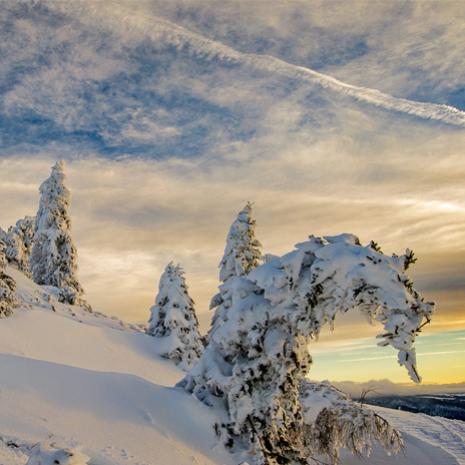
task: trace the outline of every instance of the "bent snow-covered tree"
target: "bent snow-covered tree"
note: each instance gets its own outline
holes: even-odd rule
[[[64,183],[65,177],[63,161],[58,161],[53,167],[50,177],[40,185],[40,203],[36,218],[34,239],[30,261],[30,266],[33,279],[37,284],[53,286],[59,288],[59,300],[70,304],[83,303],[83,290],[77,278],[77,252],[71,236],[71,223],[68,210],[70,202],[70,194]]]
[[[16,267],[25,274],[30,274],[30,269],[29,262],[32,249],[35,225],[35,217],[27,216],[17,221],[15,225],[10,227],[4,237],[6,248],[5,252],[8,262]]]
[[[231,301],[227,320],[210,335],[209,342],[200,360],[179,384],[206,404],[219,404],[223,406],[225,419],[216,429],[227,447],[245,450],[257,464],[310,464],[314,455],[324,451],[332,460],[338,459],[334,449],[347,440],[343,436],[327,438],[317,433],[325,428],[333,434],[345,425],[336,417],[342,413],[341,409],[326,412],[315,425],[306,420],[307,403],[302,393],[306,391],[304,382],[311,366],[311,357],[308,351],[309,340],[317,337],[324,324],[333,324],[337,313],[356,309],[384,326],[379,345],[389,345],[398,350],[398,360],[416,383],[420,381],[416,366],[414,340],[424,323],[429,321],[434,305],[426,302],[414,289],[405,272],[414,259],[410,251],[402,256],[387,256],[373,243],[363,247],[356,236],[346,234],[334,237],[316,237],[297,245],[295,250],[281,257],[270,258],[247,275],[226,282]],[[395,450],[400,446],[387,430],[375,421],[370,428],[372,437]],[[316,428],[310,436],[308,428]],[[364,449],[356,446],[353,451]]]
[[[257,266],[260,262],[262,254],[260,249],[261,245],[255,236],[255,227],[256,223],[253,217],[252,203],[248,202],[245,207],[241,210],[232,224],[228,233],[224,254],[219,265],[220,271],[219,276],[221,284],[219,290],[220,292],[214,296],[210,304],[210,308],[215,310],[209,335],[227,318],[227,311],[231,304],[231,300],[229,296],[229,287],[225,283],[234,278],[246,275]]]
[[[154,307],[152,305],[147,333],[157,338],[157,342],[161,347],[161,355],[172,360],[183,369],[188,369],[198,360],[203,350],[201,339],[198,328],[198,322],[195,312],[193,299],[189,296],[184,276],[184,272],[180,265],[170,263],[166,267],[160,279],[159,288]]]
[[[14,279],[10,276],[5,273],[5,270],[7,263],[5,252],[6,247],[4,242],[0,239],[0,318],[10,316],[12,313],[14,308],[17,304],[16,293],[16,283]]]

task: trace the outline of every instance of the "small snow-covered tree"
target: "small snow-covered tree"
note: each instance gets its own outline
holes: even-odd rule
[[[253,216],[252,203],[248,202],[245,207],[241,210],[232,224],[228,233],[224,253],[219,265],[220,271],[219,276],[221,284],[219,290],[220,292],[213,297],[209,308],[215,310],[209,335],[227,318],[227,311],[231,304],[231,299],[229,295],[229,286],[225,285],[229,280],[246,275],[258,265],[262,257],[261,250],[261,245],[255,236],[255,230],[256,222]]]
[[[69,214],[70,194],[65,184],[64,161],[58,161],[53,167],[50,177],[40,185],[40,203],[36,218],[34,239],[30,261],[30,266],[33,279],[37,284],[57,287],[60,291],[59,300],[71,304],[82,303],[83,290],[77,278],[77,252],[71,236],[71,222]]]
[[[178,385],[209,405],[218,405],[223,408],[225,420],[215,428],[228,448],[246,450],[257,465],[312,464],[312,455],[321,451],[336,459],[334,449],[347,440],[347,436],[338,431],[339,439],[327,438],[330,443],[317,445],[326,438],[318,434],[320,424],[334,434],[346,424],[331,418],[344,412],[342,408],[332,410],[316,424],[311,440],[307,437],[309,422],[305,420],[306,403],[302,398],[303,383],[309,371],[312,361],[308,349],[309,341],[317,336],[325,323],[333,324],[337,313],[357,309],[371,320],[380,322],[385,330],[379,337],[381,346],[389,345],[398,350],[398,364],[405,366],[411,378],[416,382],[421,381],[417,372],[414,344],[416,335],[430,318],[435,304],[426,302],[413,287],[405,272],[414,259],[410,250],[403,256],[387,256],[373,243],[363,247],[356,236],[345,234],[334,237],[312,237],[307,241],[297,245],[295,250],[281,257],[272,257],[246,275],[229,280],[223,284],[228,290],[231,300],[228,317],[210,336],[207,346],[200,360]],[[389,442],[390,433],[379,433],[380,424],[368,428],[374,438]]]
[[[31,253],[33,241],[35,224],[35,217],[27,216],[17,221],[15,225],[10,227],[5,235],[6,251],[5,251],[8,262],[16,267],[24,273],[29,274],[29,260]]]
[[[155,305],[151,307],[151,313],[147,333],[157,338],[161,348],[161,355],[172,360],[183,369],[188,369],[197,361],[203,351],[203,347],[198,329],[198,322],[195,312],[194,303],[188,292],[183,270],[180,265],[169,263],[166,267],[160,279],[158,293],[155,301]]]
[[[16,283],[14,279],[10,276],[5,273],[5,270],[7,263],[5,252],[5,243],[0,240],[0,318],[9,316],[13,313],[13,308],[17,305],[16,292]]]

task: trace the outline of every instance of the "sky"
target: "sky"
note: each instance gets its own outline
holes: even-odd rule
[[[93,307],[131,321],[147,321],[162,270],[170,260],[181,261],[204,330],[210,319],[208,304],[218,285],[218,265],[230,223],[248,200],[254,202],[258,236],[266,253],[283,254],[312,234],[329,235],[352,231],[366,244],[374,238],[386,253],[402,253],[408,246],[419,258],[411,272],[417,289],[438,305],[434,319],[418,341],[419,369],[427,383],[465,382],[465,123],[465,11],[462,1],[269,1],[150,0],[0,1],[0,225],[5,229],[19,218],[37,211],[39,187],[56,159],[64,159],[72,201],[73,234],[78,249],[81,281]],[[311,348],[315,361],[312,373],[316,378],[362,381],[384,377],[400,383],[409,381],[390,351],[376,347],[377,327],[372,327],[355,314],[339,319],[334,333],[325,332]]]

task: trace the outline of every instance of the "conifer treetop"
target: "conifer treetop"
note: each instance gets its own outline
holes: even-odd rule
[[[220,281],[224,282],[231,277],[244,275],[257,266],[261,258],[260,243],[255,237],[255,227],[256,223],[253,217],[253,205],[250,201],[245,206],[239,213],[230,228],[227,238],[224,254],[219,266],[220,268]]]
[[[39,190],[41,197],[36,220],[36,230],[42,230],[49,229],[54,226],[63,229],[61,222],[65,222],[68,229],[70,226],[70,220],[67,209],[69,208],[70,200],[70,193],[65,184],[65,173],[64,171],[65,165],[63,160],[58,160],[52,168],[50,176],[41,184]]]

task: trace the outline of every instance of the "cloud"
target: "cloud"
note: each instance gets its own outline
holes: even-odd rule
[[[463,109],[465,105],[463,98],[463,84],[465,77],[465,66],[460,58],[464,45],[462,24],[465,19],[465,13],[460,2],[453,0],[432,3],[423,1],[391,2],[360,0],[349,2],[342,0],[325,1],[317,0],[274,2],[271,9],[266,2],[218,2],[206,0],[184,2],[175,0],[171,2],[155,1],[145,2],[141,8],[159,16],[164,16],[175,22],[199,33],[218,40],[245,53],[249,52],[267,54],[320,71],[359,86],[376,88],[384,92],[414,99],[455,104]]]
[[[295,65],[270,55],[250,53],[242,53],[226,45],[193,32],[159,17],[141,14],[112,2],[96,2],[92,4],[74,2],[75,7],[79,13],[81,21],[90,21],[105,25],[112,30],[117,30],[117,26],[124,25],[123,29],[126,34],[140,34],[156,43],[181,49],[185,48],[194,55],[234,65],[239,65],[253,70],[276,75],[296,81],[305,82],[346,95],[364,103],[426,119],[436,120],[449,124],[465,127],[465,113],[453,107],[447,105],[413,101],[403,98],[397,98],[375,89],[348,84],[328,75],[313,70],[307,67]],[[68,12],[70,7],[63,8],[62,3],[52,2],[50,6],[64,12]]]
[[[277,132],[275,141],[268,134],[235,148],[238,156],[230,157],[228,153],[185,159],[171,158],[152,160],[129,157],[113,160],[90,155],[73,157],[63,146],[52,147],[32,156],[20,153],[0,161],[0,197],[9,199],[0,212],[0,225],[6,227],[24,214],[34,214],[38,200],[37,187],[48,174],[53,158],[68,154],[68,181],[72,194],[72,218],[80,259],[82,280],[91,300],[96,307],[132,320],[143,321],[155,295],[158,277],[166,263],[173,259],[181,261],[186,267],[188,282],[200,314],[208,314],[208,303],[217,286],[217,266],[223,251],[225,237],[231,221],[247,200],[255,200],[258,225],[257,233],[267,252],[284,253],[311,234],[335,234],[345,231],[358,233],[364,243],[376,239],[387,253],[402,253],[405,247],[412,247],[420,258],[412,270],[415,280],[428,299],[437,300],[439,309],[435,324],[442,325],[455,324],[462,319],[465,294],[459,293],[461,280],[465,279],[462,264],[465,213],[461,199],[463,188],[461,181],[451,183],[448,171],[456,171],[456,158],[461,152],[461,143],[450,137],[448,145],[438,142],[442,149],[440,160],[422,161],[434,143],[422,133],[409,145],[402,141],[397,145],[379,143],[375,171],[370,148],[348,143],[345,139],[310,142],[304,139],[284,142],[286,136]],[[342,321],[337,324],[337,338],[355,329]],[[281,146],[280,151],[263,154],[263,148],[269,145]],[[360,334],[370,334],[370,327],[357,322]],[[410,160],[411,170],[405,167],[405,157]],[[416,169],[418,165],[424,166],[420,176]],[[378,173],[393,173],[379,178]]]
[[[75,2],[66,6],[61,2],[21,2],[9,5],[1,19],[0,92],[1,154],[39,152],[52,144],[63,147],[66,153],[95,154],[113,158],[132,155],[150,158],[214,156],[243,157],[272,157],[289,150],[289,140],[298,151],[320,140],[327,148],[329,139],[336,138],[352,145],[372,146],[384,137],[383,145],[397,138],[407,140],[421,132],[448,136],[458,131],[455,126],[408,116],[410,111],[442,117],[442,107],[417,107],[373,91],[355,74],[356,87],[310,69],[307,63],[314,63],[313,53],[328,57],[338,52],[350,33],[349,25],[343,26],[351,10],[346,8],[305,8],[299,3],[282,4],[277,13],[268,12],[256,2],[241,3],[246,20],[240,25],[233,7],[222,6],[212,20],[214,26],[209,30],[208,2],[192,3],[195,14],[188,8],[187,12],[174,2],[121,2]],[[372,37],[371,27],[384,19],[388,22],[398,14],[396,8],[377,6],[369,8],[373,17],[352,21],[363,36]],[[315,50],[315,40],[295,41],[289,30],[305,30],[328,38],[321,51]],[[263,35],[266,39],[275,36],[275,46],[255,46],[256,38]],[[407,96],[403,89],[390,88],[394,95]],[[236,40],[228,40],[228,35],[237,25]],[[401,113],[383,110],[385,106],[402,109]],[[296,57],[304,52],[307,43],[308,60]],[[370,165],[375,172],[376,162],[373,156]],[[347,82],[354,82],[349,75],[343,75]],[[263,52],[276,53],[277,57],[267,56]],[[252,21],[255,8],[260,15]],[[333,69],[320,65],[319,71]],[[354,7],[362,15],[363,6]],[[402,169],[396,165],[393,176]],[[356,55],[346,57],[351,63]]]

